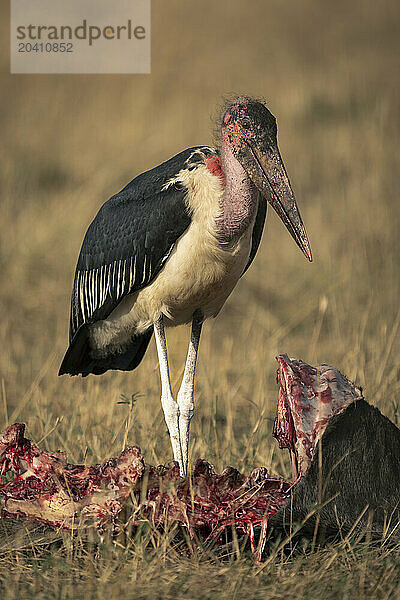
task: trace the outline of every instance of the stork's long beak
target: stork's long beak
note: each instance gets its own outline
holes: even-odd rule
[[[262,152],[254,145],[248,143],[243,162],[243,165],[254,183],[282,220],[291,235],[301,250],[310,262],[312,262],[312,256],[309,242],[295,198],[279,150],[277,146],[268,148],[267,152]]]

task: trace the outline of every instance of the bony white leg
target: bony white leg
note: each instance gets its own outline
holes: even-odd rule
[[[179,409],[179,423],[180,441],[182,456],[183,469],[180,474],[185,477],[187,473],[188,456],[189,436],[190,422],[194,413],[194,382],[197,356],[200,337],[202,326],[202,313],[196,312],[193,317],[191,335],[182,383],[177,398],[177,402]]]
[[[179,407],[173,396],[170,380],[167,351],[165,332],[164,327],[163,317],[162,315],[154,325],[154,330],[158,355],[161,381],[161,402],[166,422],[170,435],[174,458],[179,464],[180,472],[183,473],[183,465],[180,441],[179,428]]]

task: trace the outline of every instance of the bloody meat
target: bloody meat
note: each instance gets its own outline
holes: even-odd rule
[[[265,467],[254,469],[248,477],[230,466],[219,475],[207,461],[198,459],[189,478],[181,480],[177,463],[157,468],[145,465],[140,448],[131,445],[118,457],[109,459],[101,465],[87,466],[69,464],[63,452],[44,452],[24,436],[25,425],[16,423],[4,431],[0,438],[0,508],[2,517],[31,518],[55,528],[75,529],[92,525],[101,528],[115,521],[130,496],[132,505],[129,521],[134,527],[146,519],[159,528],[175,523],[187,529],[190,535],[218,541],[234,527],[238,534],[249,534],[252,551],[256,550],[255,527],[261,531],[257,552],[262,550],[268,529],[289,532],[294,523],[305,521],[303,533],[314,533],[317,520],[321,530],[330,533],[349,531],[355,522],[361,526],[368,521],[373,533],[382,533],[385,527],[396,526],[399,520],[400,486],[400,430],[362,397],[362,391],[336,369],[327,365],[313,366],[280,354],[277,376],[279,391],[276,416],[273,433],[281,448],[287,448],[291,454],[293,482],[288,482],[280,477],[271,476]],[[306,518],[313,509],[313,517]]]
[[[279,357],[278,381],[280,385],[278,404],[274,433],[282,447],[287,447],[291,453],[296,483],[290,491],[290,497],[285,506],[272,517],[269,525],[288,533],[293,530],[293,523],[304,523],[300,532],[304,535],[318,535],[322,538],[346,534],[351,531],[365,531],[373,537],[387,535],[396,538],[400,516],[400,430],[376,408],[363,399],[361,389],[352,383],[335,368],[324,365],[314,367],[283,355]]]

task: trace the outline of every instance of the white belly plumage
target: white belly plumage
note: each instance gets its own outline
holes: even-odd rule
[[[189,190],[188,200],[192,211],[192,221],[186,232],[181,236],[160,272],[147,287],[124,298],[106,320],[100,321],[90,326],[90,343],[95,353],[101,355],[105,352],[120,351],[127,346],[135,333],[142,333],[154,324],[161,315],[166,316],[165,325],[174,326],[190,322],[195,310],[200,309],[205,318],[216,316],[235,286],[247,264],[251,248],[253,223],[240,238],[230,245],[224,245],[218,241],[215,231],[215,220],[219,213],[219,200],[223,190],[219,180],[205,169],[196,169],[196,180],[190,172],[191,179],[185,182]]]

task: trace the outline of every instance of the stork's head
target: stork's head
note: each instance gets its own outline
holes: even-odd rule
[[[277,126],[275,118],[262,102],[249,98],[241,98],[237,99],[228,105],[222,117],[221,130],[223,142],[228,145],[235,157],[241,164],[266,201],[268,201],[279,216],[298,245],[307,258],[312,262],[312,257],[309,242],[293,192],[277,145]]]

